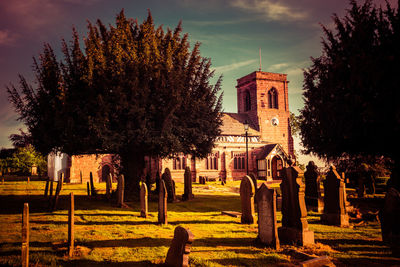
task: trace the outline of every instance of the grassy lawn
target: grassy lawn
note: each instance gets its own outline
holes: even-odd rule
[[[168,225],[157,225],[157,202],[149,202],[149,218],[140,218],[140,203],[127,202],[131,208],[117,208],[113,202],[108,202],[103,198],[105,183],[94,185],[99,192],[99,197],[93,198],[86,196],[86,184],[64,184],[57,212],[49,212],[47,200],[43,196],[45,181],[6,181],[4,185],[0,183],[0,265],[20,265],[21,243],[21,215],[24,202],[29,202],[30,210],[30,263],[35,266],[96,266],[110,265],[149,266],[163,263],[173,236],[175,227],[179,225],[189,229],[195,236],[190,255],[190,265],[195,266],[290,266],[301,261],[297,254],[293,254],[293,249],[310,254],[331,256],[333,262],[339,266],[382,265],[400,265],[400,259],[392,257],[388,248],[381,243],[380,226],[378,222],[370,222],[352,229],[321,225],[319,213],[309,213],[308,220],[311,230],[315,231],[316,244],[309,247],[298,248],[291,246],[283,246],[277,251],[267,248],[258,247],[255,242],[257,235],[257,225],[241,225],[239,219],[220,214],[223,210],[240,211],[239,182],[228,182],[224,187],[216,182],[210,182],[206,185],[194,184],[195,199],[187,202],[168,203]],[[66,255],[68,193],[75,192],[75,236],[76,252],[71,260]],[[177,192],[178,198],[183,192],[183,184],[177,183]],[[278,212],[278,223],[282,215]]]

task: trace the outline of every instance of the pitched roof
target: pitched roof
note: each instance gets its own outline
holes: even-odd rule
[[[285,161],[287,157],[288,159],[288,155],[286,153],[279,144],[274,143],[272,144],[268,144],[262,147],[262,149],[257,153],[256,158],[259,159],[263,159],[267,158],[274,149],[277,148],[284,158]]]
[[[248,134],[251,136],[257,136],[261,135],[257,128],[252,122],[250,118],[247,114],[231,113],[222,113],[222,126],[220,127],[221,131],[221,135],[244,135],[245,133],[244,128],[244,124],[246,120],[249,124],[249,129]]]

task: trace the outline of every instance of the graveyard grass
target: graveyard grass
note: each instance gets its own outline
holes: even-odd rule
[[[64,184],[57,211],[52,212],[48,211],[48,204],[43,195],[46,182],[40,181],[6,181],[4,185],[0,183],[0,265],[20,266],[21,242],[21,221],[24,202],[29,202],[30,212],[30,263],[36,266],[96,266],[111,265],[149,266],[163,263],[173,236],[175,227],[179,225],[189,229],[195,236],[189,259],[191,266],[290,266],[303,260],[298,253],[293,253],[293,249],[315,255],[328,255],[336,265],[371,265],[400,264],[400,259],[392,257],[389,250],[381,241],[380,226],[378,222],[370,222],[351,229],[322,225],[320,221],[320,213],[308,213],[309,228],[315,232],[316,245],[302,248],[282,245],[280,250],[276,251],[258,246],[255,241],[257,234],[257,224],[249,225],[240,224],[240,218],[221,215],[221,211],[240,211],[239,181],[229,182],[224,186],[216,182],[210,182],[204,186],[193,182],[194,199],[186,202],[168,203],[168,225],[157,225],[157,202],[150,197],[148,218],[140,218],[140,203],[127,202],[130,208],[118,208],[103,198],[105,191],[105,183],[94,184],[100,195],[92,199],[86,195],[86,184]],[[75,253],[73,258],[67,258],[68,220],[68,194],[74,191],[75,199]],[[183,183],[177,183],[177,195],[179,199],[183,192]],[[278,211],[278,226],[282,215]],[[114,191],[117,184],[113,183]]]

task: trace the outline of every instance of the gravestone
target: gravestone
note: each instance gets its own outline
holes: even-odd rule
[[[141,214],[140,216],[144,218],[147,218],[148,210],[148,191],[146,183],[142,183],[140,191],[140,198],[141,210]]]
[[[92,172],[90,172],[90,188],[91,194],[92,196],[96,196],[96,191],[94,186],[94,182]]]
[[[326,178],[323,183],[324,185],[324,213],[321,217],[321,219],[325,224],[341,226],[349,226],[349,218],[346,209],[345,184],[343,180],[337,172],[335,167],[331,166],[329,171],[326,176]]]
[[[191,172],[189,167],[187,167],[185,168],[184,179],[184,194],[182,195],[182,199],[183,201],[190,200],[194,198],[194,196],[192,192],[192,181]]]
[[[160,183],[161,177],[160,179],[160,174],[157,170],[156,175],[156,179],[155,177],[156,183],[156,192],[158,195],[159,191]]]
[[[167,201],[168,195],[164,180],[160,180],[160,185],[158,199],[158,222],[161,224],[167,224]]]
[[[21,254],[22,266],[24,267],[28,267],[29,265],[29,205],[28,203],[24,203],[23,213],[22,220],[22,243]]]
[[[165,170],[161,178],[164,182],[167,190],[168,198],[168,202],[172,203],[173,202],[176,200],[175,189],[174,183],[171,176],[170,170],[167,168],[165,168]]]
[[[393,253],[396,256],[400,255],[400,202],[400,193],[397,189],[393,187],[389,187],[385,197],[384,204],[382,208],[379,213],[379,216],[381,224],[382,239],[384,243],[390,246]]]
[[[194,236],[191,231],[180,226],[177,226],[174,231],[174,237],[172,241],[166,257],[165,264],[167,266],[172,266],[176,267],[185,266],[189,266],[189,256],[192,244],[194,240]]]
[[[68,253],[69,257],[72,257],[74,252],[74,195],[72,191],[70,194],[70,202],[68,216]]]
[[[118,207],[122,207],[124,203],[124,191],[125,189],[124,176],[122,173],[118,178],[117,192],[118,194],[117,199],[117,203]]]
[[[109,200],[111,198],[112,184],[112,175],[113,174],[109,173],[106,178],[106,198]]]
[[[56,192],[55,192],[53,205],[52,209],[55,210],[57,209],[57,207],[59,199],[60,192],[61,192],[64,179],[63,173],[61,173],[60,176],[59,180],[57,182]]]
[[[255,189],[256,192],[257,190],[257,180],[256,176],[252,173],[248,174],[248,176],[252,179]]]
[[[285,244],[292,244],[294,243],[302,246],[310,244],[314,244],[314,232],[309,230],[307,219],[307,211],[305,203],[305,186],[302,180],[303,171],[297,166],[291,166],[282,170],[283,175],[281,185],[280,184],[282,195],[282,227],[278,227],[278,235],[281,242]]]
[[[240,186],[240,192],[241,204],[242,210],[241,223],[246,224],[253,224],[255,220],[254,219],[254,200],[255,188],[252,180],[249,176],[245,176],[244,178],[243,176]]]
[[[317,167],[313,161],[310,161],[308,164],[304,173],[305,183],[305,197],[306,205],[309,210],[315,210],[319,212],[323,212],[323,202],[322,193],[320,187],[320,182],[321,176],[319,175]]]
[[[255,197],[257,205],[258,217],[258,235],[257,240],[264,245],[272,247],[275,249],[279,249],[280,246],[277,229],[276,206],[276,191],[273,189],[269,189],[265,183],[263,183],[258,190]]]

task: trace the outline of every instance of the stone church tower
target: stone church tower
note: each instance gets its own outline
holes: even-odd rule
[[[261,139],[268,142],[281,144],[285,151],[290,155],[294,154],[293,141],[289,121],[290,114],[288,100],[288,86],[287,75],[260,71],[255,71],[237,80],[237,94],[238,114],[248,114],[252,124],[256,126],[261,135]]]

